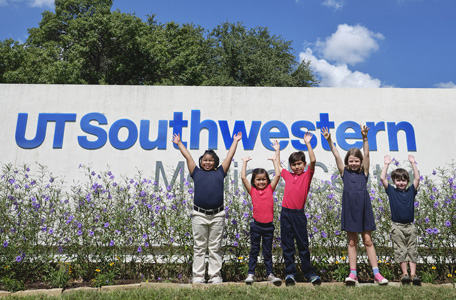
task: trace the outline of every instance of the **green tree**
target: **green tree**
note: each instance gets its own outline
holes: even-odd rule
[[[210,33],[208,37],[212,44],[210,55],[209,70],[208,78],[203,84],[210,85],[235,86],[313,86],[317,83],[316,79],[311,73],[307,61],[298,65],[291,46],[291,41],[285,41],[279,36],[271,35],[268,29],[263,27],[254,28],[249,30],[240,23],[224,23],[219,25]]]
[[[168,85],[211,85],[234,86],[316,86],[316,80],[306,62],[299,64],[293,54],[291,43],[271,34],[267,28],[260,27],[248,30],[241,24],[222,23],[209,33],[200,26],[192,24],[181,25],[174,22],[159,25],[152,14],[145,22],[133,15],[111,10],[113,0],[55,0],[55,13],[46,11],[38,27],[30,29],[27,41],[22,45],[12,40],[4,40],[0,46],[0,82],[15,83],[103,84]]]

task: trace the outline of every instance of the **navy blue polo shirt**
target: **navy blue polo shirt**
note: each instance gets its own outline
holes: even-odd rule
[[[385,192],[388,194],[390,204],[392,220],[394,222],[405,224],[410,223],[414,221],[414,200],[417,192],[413,184],[408,188],[404,190],[400,190],[399,188],[395,188],[389,184]]]
[[[205,171],[197,167],[196,166],[191,176],[194,182],[195,197],[194,195],[194,204],[199,207],[206,209],[213,209],[224,205],[224,177],[227,175],[224,171],[223,167],[221,165],[217,170]]]

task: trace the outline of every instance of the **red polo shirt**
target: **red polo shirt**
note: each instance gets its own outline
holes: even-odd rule
[[[311,181],[313,177],[314,171],[309,168],[308,167],[307,171],[299,175],[292,173],[285,169],[282,169],[281,175],[285,181],[285,187],[283,199],[282,206],[283,207],[291,209],[303,209],[305,204],[310,187]]]

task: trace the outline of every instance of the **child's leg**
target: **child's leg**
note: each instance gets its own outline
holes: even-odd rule
[[[403,274],[408,274],[407,266],[407,262],[401,262],[400,264],[401,270]],[[415,274],[413,273],[412,272],[412,266],[411,268],[411,274]],[[411,263],[410,261],[410,265],[411,267]]]
[[[294,236],[294,231],[292,225],[292,220],[293,222],[291,210],[286,208],[282,208],[280,221],[281,239],[281,243],[283,254],[284,261],[285,265],[285,275],[291,275],[296,276],[296,268],[294,260],[295,249]]]
[[[249,265],[248,274],[255,274],[255,271],[257,263],[257,259],[259,254],[260,248],[261,234],[254,222],[251,222],[250,226],[251,248],[249,256]]]
[[[192,227],[194,243],[193,266],[193,283],[199,283],[204,282],[205,270],[205,257],[207,249],[208,243],[208,236],[209,228],[207,218],[204,214],[193,211],[194,215],[192,219]]]
[[[266,271],[266,276],[267,276],[274,273],[273,271],[272,250],[273,237],[274,231],[274,227],[271,223],[271,227],[262,228],[262,253],[265,265]]]
[[[416,275],[416,270],[417,266],[416,262],[409,261],[411,262],[409,262],[410,268],[410,275]]]
[[[356,232],[347,232],[348,245],[348,249],[349,265],[351,270],[356,270],[357,260],[357,252],[358,236]]]
[[[310,255],[308,238],[307,225],[307,219],[304,213],[300,214],[295,214],[295,221],[293,224],[294,230],[296,234],[296,242],[301,263],[301,269],[303,273],[307,280],[310,280],[313,276],[317,276],[310,262]]]
[[[363,243],[364,243],[369,260],[370,264],[371,264],[372,268],[378,268],[377,258],[375,248],[373,244],[371,235],[371,231],[363,231],[362,234]]]

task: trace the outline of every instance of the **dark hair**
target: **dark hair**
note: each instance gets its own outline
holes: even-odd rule
[[[296,162],[300,160],[303,161],[304,164],[306,164],[306,160],[305,155],[303,151],[296,151],[298,152],[293,152],[289,157],[289,164],[291,165]]]
[[[395,180],[406,180],[407,182],[408,183],[410,179],[409,174],[405,169],[401,168],[398,168],[391,172],[391,177],[394,183]]]
[[[261,174],[265,174],[266,176],[267,181],[268,185],[271,183],[268,172],[265,169],[261,168],[257,168],[252,171],[251,184],[253,187],[257,188],[254,183],[256,176]]]
[[[363,163],[362,165],[363,159],[363,155],[359,148],[352,148],[348,150],[344,159],[344,163],[347,168],[348,166],[348,164],[349,156],[353,156],[359,158],[361,162],[361,166],[360,167],[359,172],[362,172],[363,170]]]
[[[202,158],[207,154],[212,156],[214,160],[214,169],[217,169],[219,165],[219,158],[216,153],[212,150],[206,150],[202,156],[200,156],[199,161],[199,165],[200,169],[203,169],[201,163],[202,165]]]

